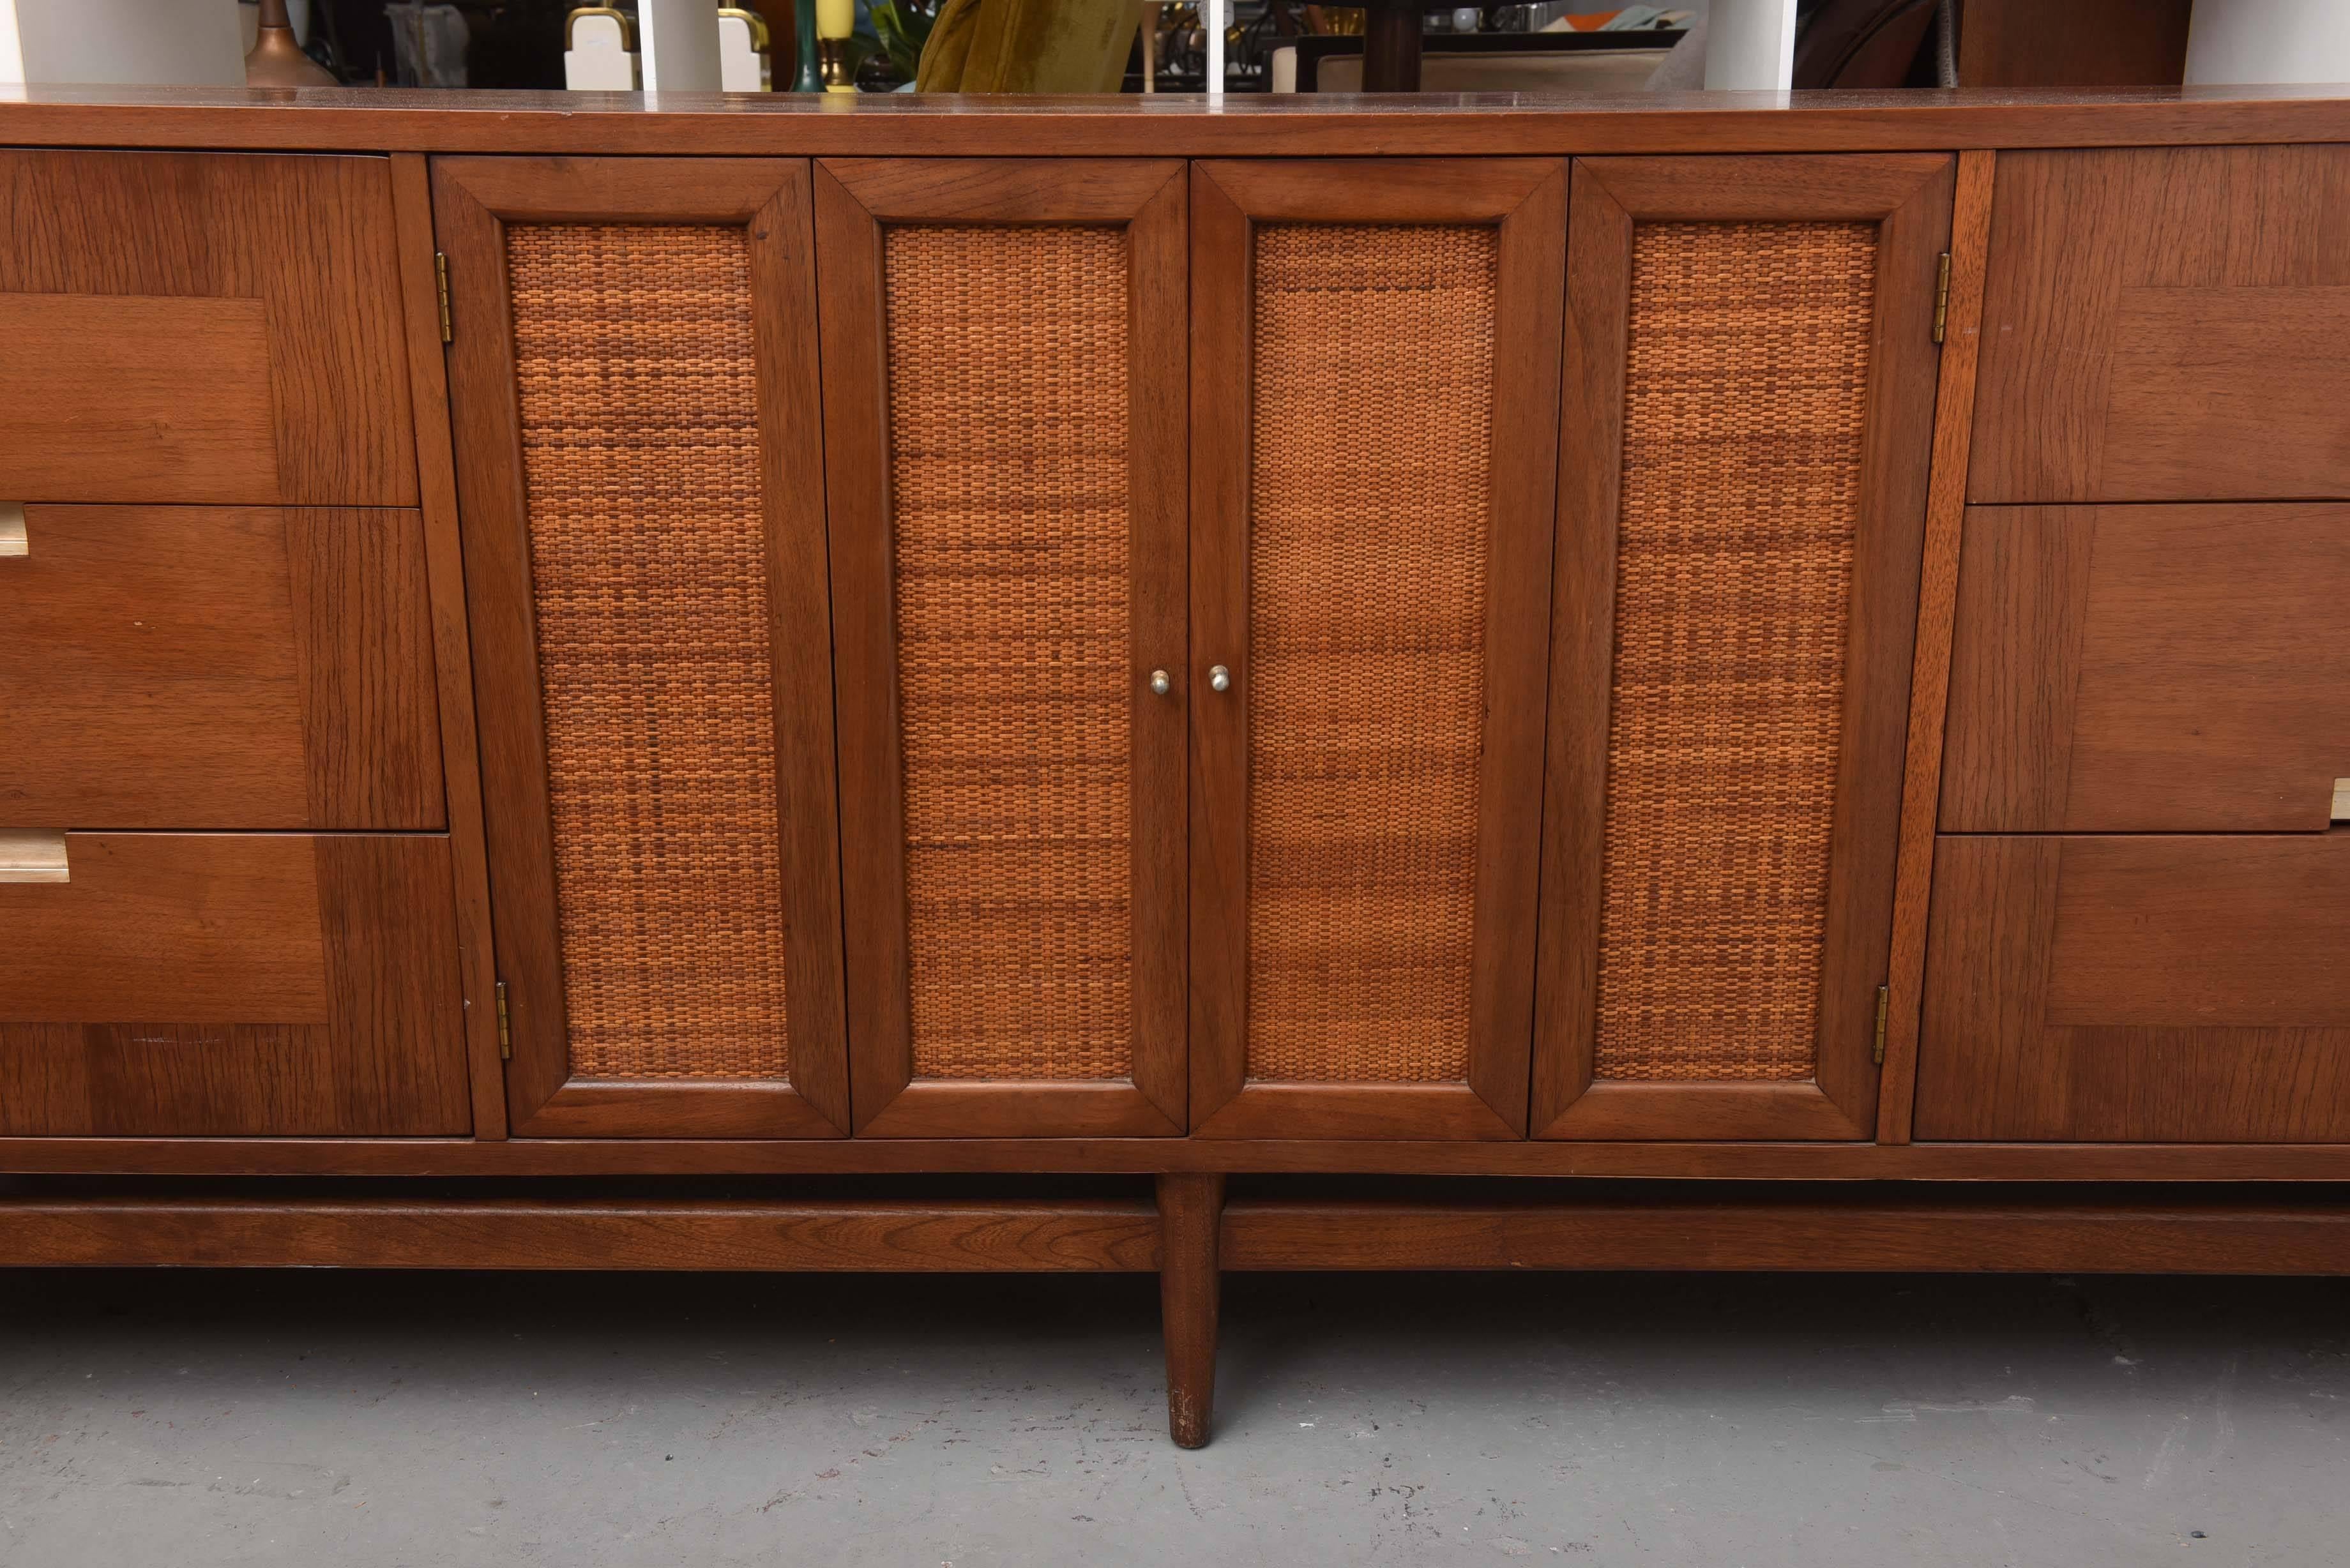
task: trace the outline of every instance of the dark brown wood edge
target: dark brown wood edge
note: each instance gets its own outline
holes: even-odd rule
[[[1132,770],[1132,1078],[1137,1088],[1180,1135],[1188,1119],[1188,864],[1189,541],[1189,262],[1188,187],[1183,164],[1168,161],[1163,177],[1128,221],[1129,281],[1129,641]],[[1165,700],[1149,694],[1150,672],[1162,667],[1177,679]]]
[[[837,1069],[827,1075],[820,1039],[807,1041],[816,1094],[836,1103],[840,1123],[793,1086],[757,1083],[676,1085],[571,1082],[560,953],[527,529],[504,240],[507,218],[546,216],[749,223],[772,202],[781,211],[806,184],[805,165],[779,161],[731,165],[723,176],[698,177],[687,167],[608,171],[598,160],[437,160],[431,172],[437,229],[449,262],[453,336],[448,357],[480,735],[493,922],[508,992],[512,1056],[505,1074],[508,1127],[516,1137],[652,1135],[673,1129],[632,1116],[683,1114],[681,1130],[793,1137],[842,1136],[847,1114]],[[826,1014],[825,895],[820,875],[800,867],[784,888],[793,930],[794,1073],[801,1066],[800,997],[807,1000],[810,1029],[838,1028]],[[799,568],[806,559],[805,517],[793,533],[794,509],[810,504],[773,490],[786,435],[763,416],[809,403],[809,389],[775,388],[762,375],[763,479],[767,480],[771,560]],[[811,691],[804,683],[825,672],[805,620],[776,655],[776,674],[798,683],[777,692],[778,723],[788,743],[830,707],[828,682]],[[752,242],[754,275],[764,285],[760,318],[793,309],[785,236],[776,235],[763,263],[760,241]],[[780,761],[786,786],[806,789],[816,763],[788,754]],[[789,318],[757,329],[759,348],[794,348]],[[483,190],[518,200],[511,211],[484,201]]]
[[[1347,163],[1269,158],[1202,162],[1198,168],[1254,223],[1500,223],[1565,173],[1558,160],[1544,158],[1418,159],[1393,157]]]
[[[1368,1174],[1560,1178],[1711,1178],[1767,1180],[2305,1182],[2350,1181],[2350,1144],[2036,1143],[1935,1142],[1887,1147],[1871,1142],[1460,1140],[1444,1138],[977,1137],[808,1141],[708,1138],[525,1139],[498,1143],[444,1137],[262,1138],[209,1137],[15,1137],[0,1139],[0,1173],[85,1175],[491,1177],[978,1173],[1143,1174],[1183,1170],[1278,1174]]]
[[[619,1080],[569,1078],[535,1116],[524,1132],[529,1137],[604,1138],[674,1137],[744,1138],[769,1137],[837,1138],[842,1130],[792,1082]],[[789,1024],[796,1039],[799,1023],[795,1016]]]
[[[1489,546],[1485,583],[1485,692],[1476,869],[1469,1085],[1514,1137],[1527,1133],[1539,893],[1542,799],[1555,508],[1568,170],[1565,161],[1507,161],[1511,177],[1535,176],[1500,221]]]
[[[1193,1128],[1193,1137],[1209,1140],[1275,1137],[1307,1131],[1316,1138],[1417,1138],[1505,1139],[1524,1137],[1524,1132],[1470,1084],[1309,1083],[1248,1081],[1224,1104]]]
[[[1101,1199],[787,1201],[52,1198],[0,1198],[0,1262],[11,1266],[396,1267],[474,1269],[695,1269],[952,1272],[1161,1271],[1173,1434],[1204,1439],[1211,1410],[1217,1282],[1222,1271],[1414,1270],[1774,1270],[2329,1274],[2350,1272],[2350,1206],[2328,1203],[2210,1203],[2182,1198],[1929,1199],[1720,1197],[1674,1200],[1524,1203],[1254,1199],[1222,1201],[1220,1176],[1164,1177],[1158,1206]]]
[[[1162,1324],[1170,1434],[1179,1447],[1203,1448],[1211,1436],[1219,1331],[1221,1285],[1220,1248],[1224,1204],[1224,1177],[1211,1174],[1169,1174],[1157,1180],[1157,1202],[1161,1226],[1159,1258]]]
[[[1586,158],[1577,161],[1576,176],[1594,180],[1638,221],[1880,221],[1917,195],[1919,188],[1948,169],[1948,154],[1829,153],[1759,156]]]
[[[1579,161],[1571,173],[1557,486],[1557,543],[1555,556],[1534,1041],[1532,1058],[1530,1122],[1537,1136],[1550,1136],[1561,1116],[1590,1088],[1596,1019],[1617,545],[1622,475],[1623,419],[1633,221],[1631,214]]]
[[[851,1106],[845,995],[833,671],[812,182],[806,164],[776,165],[773,193],[748,219],[748,253],[754,291],[763,507],[767,549],[767,601],[787,944],[786,1008],[790,1085],[840,1135],[851,1130]]]
[[[1182,400],[1187,361],[1181,318],[1188,267],[1180,163],[1172,161],[820,161],[815,171],[832,595],[838,702],[841,842],[853,1112],[860,1137],[921,1137],[950,1133],[1051,1137],[1180,1134],[1185,1115],[1183,712],[1149,694],[1149,669],[1181,663],[1185,556]],[[938,221],[1117,223],[1125,227],[1129,258],[1131,638],[1134,758],[1134,1017],[1129,1084],[1043,1081],[920,1082],[913,1078],[895,614],[894,556],[884,332],[883,224]]]
[[[805,165],[801,161],[771,159],[496,157],[436,159],[434,171],[462,185],[475,201],[505,222],[546,223],[608,222],[617,216],[646,223],[748,223]]]
[[[1595,1081],[1551,1126],[1569,1130],[1544,1136],[1637,1140],[1794,1138],[1848,1139],[1865,1136],[1846,1111],[1812,1082],[1697,1083]]]
[[[1316,100],[1315,94],[1230,98],[1213,112],[1168,99],[1043,97],[1000,100],[662,93],[658,112],[633,96],[474,90],[459,104],[432,89],[305,89],[298,103],[233,88],[36,88],[0,109],[0,140],[16,145],[455,153],[835,157],[1250,156],[1274,147],[1289,157],[1705,154],[2350,141],[2350,101],[2305,86],[2036,91],[1631,95],[1580,106],[1451,95]]]
[[[1189,172],[1192,260],[1191,307],[1190,661],[1184,681],[1197,698],[1189,704],[1189,1122],[1202,1128],[1243,1088],[1246,1054],[1247,740],[1244,706],[1233,697],[1249,691],[1249,566],[1245,521],[1251,509],[1250,433],[1253,421],[1251,356],[1253,265],[1249,219],[1207,164],[1194,163]],[[1220,662],[1232,672],[1233,691],[1211,693],[1207,670]]]
[[[858,1129],[865,1137],[1161,1137],[1180,1135],[1183,1127],[1133,1083],[1122,1080],[1093,1082],[1008,1080],[926,1080],[911,1082]]]
[[[1816,1084],[1851,1125],[1846,1137],[1870,1137],[1876,1131],[1880,1077],[1875,1049],[1877,995],[1888,979],[1918,603],[1929,481],[1939,352],[1931,338],[1939,257],[1950,244],[1956,159],[1918,157],[1837,160],[1838,167],[1887,162],[1916,182],[1885,214],[1879,225],[1874,328],[1860,471],[1859,514],[1850,579],[1845,708],[1839,744],[1815,1061]]]
[[[2350,1274],[2350,1205],[2231,1206],[2159,1199],[2094,1203],[2059,1198],[2041,1202],[2000,1196],[1975,1202],[1939,1198],[1929,1203],[1875,1200],[1856,1194],[1851,1200],[1787,1202],[1714,1197],[1677,1201],[1503,1204],[1255,1199],[1233,1201],[1224,1209],[1219,1260],[1225,1270],[1774,1270],[2255,1274]]]
[[[1939,370],[1923,565],[1921,568],[1889,972],[1886,1044],[1877,1130],[1879,1143],[1902,1146],[1910,1140],[1918,1062],[1917,1051],[1960,561],[1996,157],[1991,151],[1960,153],[1950,249],[1951,263],[1948,312]]]
[[[390,162],[431,610],[447,826],[450,838],[474,1137],[494,1141],[506,1136],[505,1090],[493,1001],[496,975],[465,595],[447,378],[441,340],[430,171],[421,154],[399,154]]]
[[[1953,159],[1896,155],[1704,160],[1605,159],[1576,162],[1570,227],[1568,327],[1560,489],[1561,545],[1555,610],[1549,788],[1544,831],[1544,987],[1538,1009],[1534,1124],[1544,1137],[1688,1137],[1683,1103],[1714,1137],[1868,1137],[1876,1126],[1875,1000],[1890,940],[1900,777],[1932,405],[1930,322],[1936,257],[1947,237]],[[1637,219],[1872,220],[1878,223],[1877,289],[1846,659],[1847,685],[1839,761],[1814,1084],[1804,1085],[1615,1085],[1592,1093],[1616,536],[1620,492],[1621,408],[1632,227]]]
[[[492,913],[499,976],[509,988],[512,1058],[504,1070],[509,1130],[523,1130],[561,1086],[569,1068],[559,956],[554,938],[553,846],[546,796],[543,718],[532,675],[536,664],[525,500],[502,224],[461,181],[462,161],[443,160],[431,170],[436,234],[448,261],[452,342],[445,351],[466,579]]]
[[[826,159],[821,165],[877,223],[1126,223],[1135,219],[1183,169],[1179,160],[1058,157],[972,160]]]
[[[1160,1221],[1149,1204],[1094,1199],[830,1201],[538,1200],[0,1199],[0,1264],[66,1266],[393,1267],[436,1269],[693,1269],[885,1272],[1149,1272],[1159,1263]]]
[[[1191,1125],[1203,1137],[1245,1137],[1305,1129],[1329,1136],[1523,1137],[1534,973],[1542,760],[1558,369],[1556,356],[1568,170],[1557,160],[1498,159],[1470,161],[1379,160],[1349,166],[1272,160],[1193,164],[1192,601],[1194,684],[1217,662],[1232,670],[1232,691],[1193,703]],[[1482,756],[1468,1104],[1457,1085],[1258,1084],[1246,1080],[1247,700],[1251,690],[1247,521],[1250,512],[1252,234],[1256,222],[1493,223],[1500,232],[1495,378],[1509,392],[1495,399],[1492,533],[1486,579],[1487,733]]]
[[[899,707],[886,380],[880,226],[824,163],[816,164],[813,174],[821,352],[824,463],[836,691],[839,822],[852,1125],[858,1131],[907,1087],[912,1075]]]

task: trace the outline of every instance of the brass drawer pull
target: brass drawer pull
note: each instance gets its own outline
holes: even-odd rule
[[[1164,697],[1170,694],[1171,690],[1171,678],[1166,670],[1154,670],[1149,676],[1149,689],[1154,694]]]
[[[1223,692],[1230,689],[1232,682],[1230,672],[1226,666],[1219,664],[1211,667],[1210,673],[1210,684],[1212,690],[1218,692]]]
[[[63,831],[34,830],[0,830],[0,882],[63,884],[70,881],[66,835]]]
[[[0,557],[28,556],[29,543],[25,505],[20,503],[0,502]]]

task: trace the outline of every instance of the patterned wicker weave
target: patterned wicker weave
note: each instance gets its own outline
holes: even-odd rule
[[[1128,639],[1127,267],[1123,234],[1109,228],[904,226],[887,232],[885,256],[914,1075],[928,1078],[1107,1079],[1130,1071],[1130,689]]]
[[[1260,1080],[1455,1082],[1467,1074],[1482,691],[1484,599],[1497,234],[1486,226],[1283,226],[1256,232],[1251,615],[1248,1073]]]
[[[508,255],[572,1070],[579,1076],[618,1078],[782,1078],[786,1073],[785,950],[749,273],[743,233],[723,227],[512,225]]]
[[[1595,1073],[1617,1080],[1799,1080],[1813,1070],[1874,281],[1876,232],[1869,224],[1728,223],[1643,225],[1634,240]]]

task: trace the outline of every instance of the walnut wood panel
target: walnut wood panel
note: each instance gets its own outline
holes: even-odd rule
[[[2350,1272],[2350,1211],[2329,1202],[2217,1203],[2171,1199],[1874,1198],[1492,1202],[1247,1199],[1229,1202],[1198,1250],[1212,1262],[1199,1287],[1212,1293],[1216,1271],[1666,1269],[2327,1274]],[[344,1200],[25,1197],[0,1202],[0,1262],[14,1266],[112,1266],[727,1269],[896,1272],[1147,1272],[1160,1267],[1159,1220],[1147,1205],[1098,1200],[544,1201],[475,1199]],[[1170,1318],[1170,1345],[1191,1390],[1212,1377],[1211,1338],[1180,1337]],[[1186,1401],[1172,1408],[1178,1438],[1205,1436],[1207,1409]]]
[[[1533,1127],[1550,1137],[1863,1137],[1874,1133],[1878,1075],[1872,1062],[1877,987],[1887,980],[1906,734],[1936,385],[1931,319],[1938,261],[1950,231],[1954,159],[1893,157],[1585,160],[1576,164],[1570,216],[1558,567],[1555,576],[1543,883],[1544,891],[1533,1084]],[[1642,223],[1708,224],[1714,223],[1874,224],[1873,295],[1841,650],[1842,689],[1818,952],[1821,973],[1808,1079],[1756,1083],[1595,1081],[1607,828],[1619,529],[1626,502],[1627,373],[1636,231]]]
[[[176,153],[19,151],[0,152],[0,229],[13,237],[0,261],[0,334],[18,350],[0,359],[0,420],[11,435],[0,456],[0,495],[15,501],[411,506],[418,500],[387,161],[375,157],[259,158]]]
[[[12,435],[0,476],[12,496],[196,502],[266,501],[280,494],[270,392],[268,312],[258,299],[15,293],[0,295],[0,331],[13,349],[0,364],[0,417]],[[120,462],[130,451],[141,454],[136,466]]]
[[[1941,815],[1944,832],[2319,831],[2330,821],[2335,780],[2350,775],[2350,505],[2273,504],[1970,509],[1960,578]]]
[[[0,1132],[10,1135],[314,1137],[463,1134],[470,1123],[447,843],[437,836],[68,835],[68,882],[0,885],[0,946],[10,953],[10,981],[0,1000]]]
[[[1981,504],[2312,498],[2350,495],[2350,372],[2333,348],[2350,327],[2350,146],[2019,152],[2000,161],[1970,499]]]
[[[627,1269],[772,1270],[800,1272],[1148,1272],[1158,1268],[1159,1221],[1148,1204],[1097,1200],[625,1201],[187,1199],[0,1199],[0,1263],[74,1266],[383,1267],[523,1270]]]
[[[1177,157],[1532,155],[1762,153],[2350,141],[2350,105],[2323,87],[2289,84],[2112,91],[1866,92],[1758,100],[1697,92],[1635,94],[1596,110],[1504,95],[1233,95],[1218,104],[1111,96],[978,99],[941,95],[662,94],[658,109],[598,95],[475,89],[459,105],[432,88],[307,89],[296,104],[279,93],[228,88],[46,86],[0,109],[0,131],[13,144],[325,149],[449,153],[855,157],[1109,156]]]
[[[1804,1180],[2294,1183],[2350,1181],[2350,1143],[1945,1142],[1897,1146],[1849,1141],[1589,1141],[1415,1138],[1201,1139],[1156,1137],[973,1137],[843,1140],[745,1139],[719,1135],[672,1138],[537,1138],[493,1143],[468,1138],[343,1137],[313,1138],[124,1137],[0,1137],[0,1173],[480,1177],[988,1173],[1149,1174],[1167,1172]]]
[[[1221,1261],[1227,1270],[1783,1270],[2021,1272],[2350,1273],[2350,1210],[2338,1204],[2227,1204],[2140,1199],[2100,1204],[2060,1199],[1916,1199],[1855,1195],[1846,1199],[1793,1200],[1717,1198],[1637,1202],[1517,1203],[1256,1199],[1236,1201],[1225,1208]]]
[[[26,508],[27,554],[0,560],[0,710],[7,712],[10,744],[0,755],[0,821],[85,828],[439,828],[444,820],[421,526],[413,511],[38,506]]]
[[[2350,919],[2350,832],[2292,836],[1946,837],[1939,848],[1929,951],[1916,1124],[1919,1138],[2309,1142],[2350,1138],[2350,968],[2340,961],[2340,934]]]
[[[411,400],[416,415],[420,493],[457,926],[459,961],[463,989],[474,1137],[494,1140],[505,1137],[504,1078],[494,1003],[495,977],[471,650],[465,618],[464,583],[446,363],[440,330],[439,276],[428,161],[411,153],[395,155],[391,161]]]
[[[1980,344],[1983,286],[1997,155],[1985,151],[1960,154],[1952,226],[1948,316],[1936,397],[1935,427],[1911,691],[1877,1132],[1879,1142],[1897,1145],[1908,1142],[1915,1083],[1916,1046],[1944,749],[1943,742]]]
[[[859,1134],[871,1137],[1153,1135],[1180,1131],[1183,1116],[1183,536],[1184,231],[1180,164],[1164,161],[829,162],[816,171],[841,779],[841,826],[855,1116]],[[1047,402],[1074,409],[1086,366],[1060,363],[1101,320],[1028,316],[1036,306],[944,263],[958,247],[1011,266],[1077,265],[1071,246],[1090,246],[1091,265],[1122,268],[1124,390],[1086,389],[1091,435],[1034,418]],[[1014,545],[1066,569],[1055,584],[1024,575],[1013,605],[962,586],[1010,536],[993,513],[1026,494],[1067,531],[1122,508],[1125,519],[1070,577],[1073,535]],[[1071,882],[1068,867],[1124,837],[1124,894]],[[959,594],[990,620],[996,644],[956,647],[939,617]],[[1002,357],[1014,324],[1037,348],[1014,363],[953,363],[938,346],[953,339]],[[1011,966],[989,995],[982,940],[995,921]],[[1013,620],[1058,639],[1053,658],[1016,657]],[[898,493],[920,460],[967,436],[951,474],[931,462],[915,493]],[[1109,901],[1087,941],[1069,922],[1090,887]],[[1002,780],[1041,769],[1019,802],[1004,798]],[[1080,1012],[1096,1023],[1082,1050],[1064,1040]],[[1081,710],[1102,733],[1072,753]],[[1175,672],[1169,696],[1150,692],[1153,669]],[[1007,749],[993,768],[975,765],[991,746]],[[1006,1062],[1001,1077],[957,1075]],[[1127,721],[1095,722],[1122,700]]]
[[[1193,170],[1191,653],[1191,1127],[1206,1137],[1522,1137],[1533,948],[1560,304],[1566,169],[1555,161],[1397,161],[1339,167],[1274,161],[1201,164]],[[1398,313],[1360,328],[1378,341],[1268,333],[1266,279],[1296,287],[1326,265],[1331,286],[1399,291],[1348,309]],[[1314,1028],[1284,1027],[1277,1051],[1251,1034],[1271,1017],[1256,992],[1283,978],[1259,949],[1266,919],[1313,983],[1270,1002],[1284,1012],[1315,1006]],[[1424,468],[1460,457],[1383,441],[1383,428],[1429,427],[1456,407],[1482,410],[1483,429],[1461,435],[1476,465],[1462,475]],[[1306,482],[1328,486],[1347,517],[1318,525],[1281,469],[1317,454],[1316,431],[1362,431],[1357,452],[1331,451]],[[1451,856],[1467,882],[1450,908],[1466,953],[1420,952],[1436,909],[1415,879]],[[1388,801],[1342,787],[1349,753],[1417,759]],[[1467,691],[1467,756],[1454,787],[1439,775],[1449,740],[1428,730]],[[1272,274],[1262,250],[1300,223],[1348,226]],[[1278,819],[1268,781],[1295,792],[1317,766],[1336,770],[1303,813]],[[1319,616],[1337,628],[1332,648],[1282,648],[1268,636]],[[1450,234],[1488,275],[1452,277],[1422,236]],[[1460,339],[1424,361],[1392,347],[1439,322]],[[1482,604],[1475,625],[1441,628],[1424,600]],[[1230,691],[1207,689],[1213,665],[1230,670]],[[1458,500],[1482,492],[1481,514],[1463,517]],[[1392,277],[1377,262],[1382,235],[1394,254]],[[1304,365],[1259,360],[1274,352],[1313,357]],[[1314,395],[1274,407],[1306,379]],[[1459,305],[1430,290],[1463,286]],[[1322,704],[1336,722],[1312,730]],[[1278,890],[1285,909],[1255,908]],[[1414,842],[1431,830],[1458,842]]]
[[[508,986],[513,1056],[507,1077],[508,1122],[515,1136],[837,1136],[849,1117],[842,1014],[830,668],[806,165],[783,161],[442,160],[432,170],[437,234],[449,260],[454,335],[449,360],[476,691],[480,698],[484,789],[499,969]],[[553,818],[530,501],[526,490],[506,232],[512,223],[559,239],[570,223],[594,234],[631,223],[715,226],[742,234],[757,524],[760,530],[775,776],[736,780],[775,793],[788,1023],[781,1078],[588,1078],[575,1061],[571,987],[622,982],[616,973],[565,974]],[[617,416],[600,452],[612,495],[649,499],[663,487],[643,466],[676,448],[676,430]],[[608,513],[608,527],[638,529],[634,560],[643,566],[667,558],[645,535],[660,519],[623,505]],[[697,1020],[689,1004],[660,1021],[666,1039],[691,1055],[701,1030],[718,1037],[716,1017]],[[629,276],[599,278],[625,313]],[[564,503],[607,492],[600,470]],[[594,377],[557,383],[593,399]],[[774,972],[742,977],[772,992]],[[671,984],[656,954],[651,981]],[[598,354],[622,351],[618,341],[599,339]],[[626,1010],[605,1009],[625,1033]]]

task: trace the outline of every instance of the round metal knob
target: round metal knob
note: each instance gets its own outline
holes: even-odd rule
[[[1223,692],[1230,689],[1232,682],[1230,671],[1225,666],[1220,664],[1211,667],[1210,673],[1210,683],[1212,690],[1218,692]]]
[[[1153,670],[1149,679],[1149,688],[1154,694],[1166,697],[1171,691],[1171,681],[1169,672],[1164,670]]]

